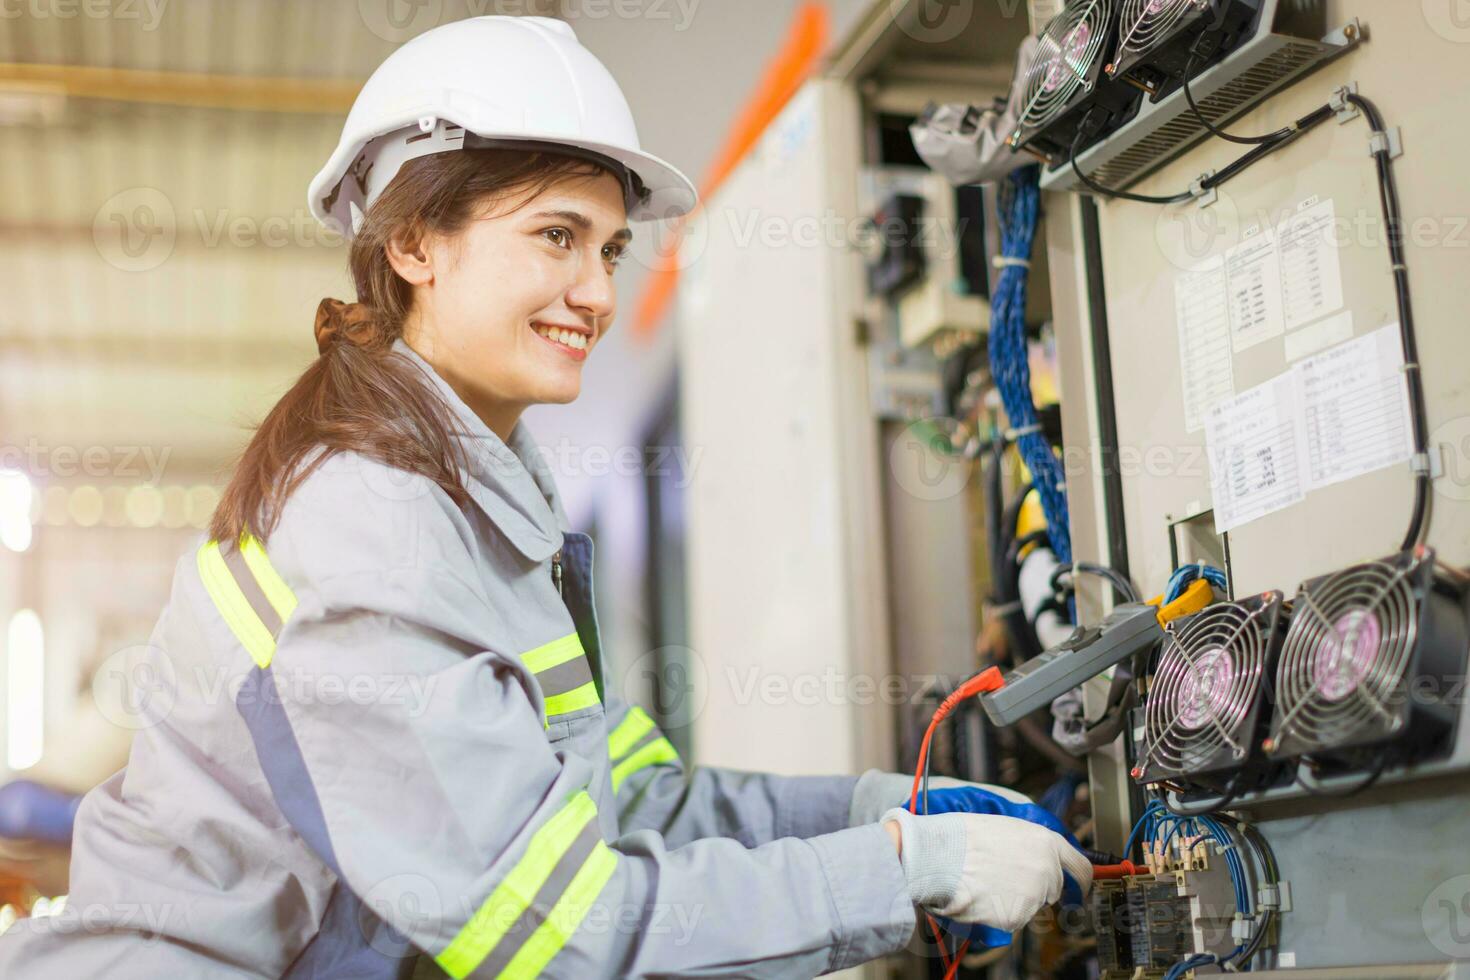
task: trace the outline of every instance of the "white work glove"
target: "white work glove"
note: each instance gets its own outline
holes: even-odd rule
[[[896,821],[901,829],[900,858],[912,901],[929,912],[964,923],[979,923],[1012,932],[1024,927],[1041,909],[1057,901],[1062,894],[1064,869],[1077,883],[1085,897],[1092,881],[1092,867],[1088,859],[1062,836],[1049,829],[1018,818],[957,812],[916,816],[898,807],[881,814],[882,822]]]
[[[899,773],[888,773],[872,768],[862,774],[855,785],[851,799],[849,815],[849,827],[856,827],[876,822],[883,813],[900,802],[908,800],[912,790],[913,776]],[[1030,804],[1032,799],[1010,788],[989,784],[968,782],[948,777],[936,776],[930,779],[930,791],[963,787],[975,787],[988,791],[1013,803]]]

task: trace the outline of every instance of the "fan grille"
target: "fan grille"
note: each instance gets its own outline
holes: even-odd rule
[[[1140,54],[1146,52],[1171,35],[1188,14],[1209,4],[1207,0],[1203,4],[1197,0],[1124,0],[1121,22],[1123,26],[1119,49],[1119,57],[1125,54]]]
[[[1269,642],[1264,616],[1266,605],[1250,610],[1235,602],[1211,606],[1192,619],[1177,636],[1172,636],[1162,655],[1151,686],[1145,712],[1146,762],[1178,773],[1214,766],[1218,759],[1239,761],[1248,754],[1250,733],[1243,730],[1260,693]]]
[[[1092,69],[1103,56],[1113,9],[1113,0],[1086,0],[1066,9],[1048,24],[1040,40],[1036,56],[1027,73],[1023,105],[1019,118],[1021,127],[1033,128],[1048,123],[1062,114],[1080,92],[1091,86]]]
[[[1272,734],[1273,742],[1290,735],[1316,746],[1329,746],[1351,739],[1365,730],[1395,730],[1402,725],[1402,715],[1393,705],[1410,663],[1418,628],[1418,601],[1409,575],[1418,563],[1402,568],[1387,562],[1374,562],[1347,569],[1300,593],[1294,605],[1292,623],[1278,668],[1278,713]]]

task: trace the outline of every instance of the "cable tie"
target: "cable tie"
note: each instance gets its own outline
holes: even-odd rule
[[[1404,263],[1394,262],[1391,267],[1394,272],[1407,272],[1409,267]]]
[[[1400,372],[1407,373],[1411,371],[1420,371],[1421,369],[1419,362],[1408,362],[1400,367]]]
[[[1041,423],[1035,423],[1016,429],[1008,429],[1006,433],[1007,441],[1013,442],[1024,436],[1041,433],[1043,430]]]
[[[1031,269],[1031,261],[1027,259],[997,255],[992,258],[992,264],[995,269],[1003,269],[1009,267],[1017,267],[1027,269]]]
[[[1442,459],[1438,451],[1427,451],[1411,456],[1409,463],[1411,471],[1417,476],[1437,479],[1443,475]]]

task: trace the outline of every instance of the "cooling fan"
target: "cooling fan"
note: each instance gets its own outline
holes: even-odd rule
[[[1467,632],[1463,590],[1435,575],[1434,553],[1425,547],[1304,582],[1293,602],[1290,627],[1276,673],[1277,702],[1265,751],[1275,757],[1309,756],[1314,761],[1359,767],[1393,748],[1395,761],[1434,752],[1452,733],[1462,697],[1459,683],[1465,668]]]
[[[1013,148],[1024,148],[1042,156],[1055,166],[1065,163],[1085,119],[1089,130],[1078,146],[1079,151],[1103,136],[1109,129],[1124,122],[1141,100],[1141,94],[1132,87],[1109,80],[1103,71],[1117,39],[1116,0],[1078,0],[1050,21],[1041,35],[1036,54],[1027,71],[1020,104],[1016,109],[1017,127],[1009,139]]]
[[[1187,620],[1165,642],[1144,705],[1142,738],[1134,777],[1145,783],[1167,780],[1217,789],[1229,783],[1235,791],[1248,788],[1239,779],[1260,755],[1254,753],[1269,717],[1270,686],[1283,635],[1282,595],[1276,591],[1238,601],[1213,604]]]
[[[1261,15],[1263,0],[1123,0],[1116,55],[1105,71],[1109,77],[1132,81],[1150,93],[1153,102],[1159,101],[1179,88],[1193,52],[1198,52],[1191,72],[1194,77],[1229,51],[1242,38]]]

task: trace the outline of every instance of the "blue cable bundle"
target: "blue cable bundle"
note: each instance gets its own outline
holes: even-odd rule
[[[1181,596],[1190,583],[1202,577],[1208,581],[1213,587],[1222,593],[1228,592],[1226,576],[1220,569],[1201,563],[1182,566],[1171,575],[1164,594],[1164,604],[1168,604]]]
[[[1175,836],[1182,832],[1189,837],[1209,836],[1220,847],[1230,874],[1238,913],[1243,916],[1250,916],[1252,912],[1248,878],[1244,864],[1228,832],[1220,822],[1209,816],[1183,817],[1172,813],[1159,801],[1151,801],[1131,832],[1124,854],[1132,855],[1134,844],[1143,836],[1152,841],[1157,849],[1166,848]],[[1221,962],[1220,958],[1210,954],[1198,954],[1175,964],[1166,972],[1164,980],[1178,980],[1191,970]],[[1245,945],[1237,945],[1224,959],[1233,961],[1245,951]],[[1236,967],[1247,965],[1237,962]],[[1201,566],[1188,566],[1197,569]]]
[[[1020,433],[1016,444],[1033,478],[1041,500],[1052,550],[1063,565],[1072,563],[1068,509],[1063,468],[1040,427],[1032,395],[1025,327],[1025,315],[1030,258],[1039,215],[1039,166],[1027,166],[1012,173],[1001,188],[998,221],[1000,230],[1002,267],[992,299],[989,353],[991,370],[1012,428]]]

